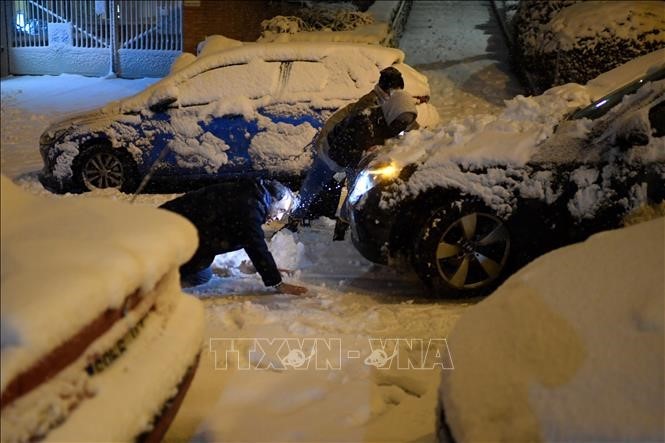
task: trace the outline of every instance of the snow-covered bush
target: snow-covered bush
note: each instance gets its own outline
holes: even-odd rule
[[[263,31],[258,41],[273,41],[280,34],[295,34],[299,32],[326,31],[345,31],[352,30],[362,25],[372,24],[374,20],[371,14],[359,11],[353,3],[323,3],[300,9],[297,16],[278,16],[265,20],[261,24]]]
[[[599,2],[570,0],[554,0],[545,2],[538,0],[521,0],[518,10],[513,22],[518,60],[531,75],[537,89],[541,91],[552,86],[573,82],[583,84],[594,77],[639,56],[652,52],[665,46],[665,8],[662,2],[638,1]]]

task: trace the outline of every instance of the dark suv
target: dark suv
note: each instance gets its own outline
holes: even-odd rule
[[[607,93],[607,80],[626,78],[626,72],[639,67],[639,60],[626,68],[620,67],[585,86],[570,84],[555,88],[538,97],[513,99],[510,124],[499,118],[470,135],[461,136],[448,126],[414,143],[408,137],[364,161],[350,190],[345,209],[349,215],[353,243],[365,257],[377,263],[410,265],[435,294],[445,296],[484,295],[493,289],[510,274],[538,255],[558,247],[582,240],[599,231],[620,227],[626,215],[646,205],[662,203],[665,198],[665,70],[661,57],[651,57],[656,66],[643,67],[644,76],[634,77]],[[538,114],[530,121],[524,109],[561,107],[558,120],[552,121],[551,114]],[[585,108],[572,106],[581,95],[588,94]],[[604,83],[605,95],[594,95],[592,87]],[[429,150],[421,146],[430,142]]]

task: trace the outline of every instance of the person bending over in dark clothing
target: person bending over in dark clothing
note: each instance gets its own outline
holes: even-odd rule
[[[238,250],[244,249],[267,287],[273,287],[280,292],[298,295],[306,292],[306,288],[283,282],[279,271],[266,243],[262,226],[266,222],[280,219],[291,210],[294,202],[292,193],[287,187],[274,180],[248,179],[242,179],[209,186],[187,193],[163,204],[159,207],[174,212],[188,219],[197,229],[199,237],[199,245],[193,257],[180,268],[182,286],[187,287],[206,283],[212,276],[211,265],[216,255]]]

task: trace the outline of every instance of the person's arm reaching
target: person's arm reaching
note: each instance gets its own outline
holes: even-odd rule
[[[268,249],[260,223],[252,218],[252,222],[247,225],[247,236],[244,249],[252,262],[257,271],[261,276],[266,287],[273,287],[280,292],[298,295],[305,293],[307,289],[299,286],[288,284],[283,282],[279,271],[272,255]]]

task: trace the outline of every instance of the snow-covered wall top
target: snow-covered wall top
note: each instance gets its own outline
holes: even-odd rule
[[[535,0],[521,0],[514,22],[514,36],[517,43],[517,56],[535,90],[542,91],[552,86],[573,82],[583,84],[600,74],[632,59],[665,47],[665,3],[661,1],[597,1],[553,0],[546,2]]]

